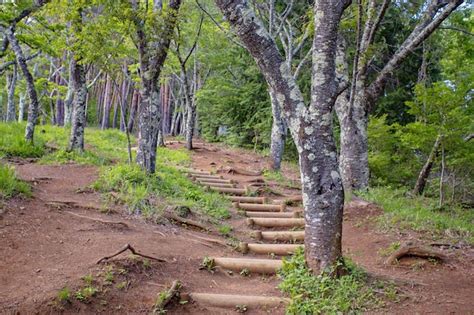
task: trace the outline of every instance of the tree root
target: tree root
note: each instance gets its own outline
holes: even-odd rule
[[[128,229],[129,227],[126,223],[118,221],[109,221],[91,217],[85,216],[68,211],[63,212],[80,218],[89,220],[97,222],[104,224],[118,226]]]
[[[93,206],[89,205],[83,205],[76,203],[78,202],[70,201],[48,201],[50,202],[45,202],[45,205],[54,208],[61,210],[63,208],[79,208],[89,210],[95,210],[100,211],[105,210],[98,207]]]
[[[174,280],[171,286],[163,295],[160,293],[157,299],[157,301],[153,308],[153,313],[156,314],[161,314],[165,311],[165,307],[176,297],[179,297],[180,291],[182,286],[180,281],[178,280]]]
[[[189,219],[182,218],[177,215],[173,213],[167,212],[166,212],[162,215],[167,219],[172,220],[184,225],[193,226],[205,231],[210,231],[210,229],[204,225],[196,221]]]
[[[436,250],[434,250],[428,247],[415,245],[408,243],[403,246],[390,255],[385,262],[386,265],[390,265],[393,264],[400,259],[405,256],[413,256],[425,258],[433,258],[438,260],[443,261],[447,260],[447,256],[444,254]]]
[[[128,250],[129,250],[133,253],[132,254],[145,258],[153,260],[160,262],[167,262],[166,260],[150,256],[138,253],[130,244],[126,244],[124,247],[115,253],[109,256],[106,256],[102,258],[97,261],[97,264],[99,264],[112,258],[117,256],[122,253]]]

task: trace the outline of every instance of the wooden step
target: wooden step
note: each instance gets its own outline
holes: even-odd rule
[[[191,176],[211,176],[211,173],[207,171],[188,171],[188,174]]]
[[[261,204],[247,203],[236,202],[234,204],[237,208],[249,211],[270,212],[281,212],[285,211],[286,207],[286,205]]]
[[[302,218],[249,218],[247,220],[247,224],[250,226],[258,225],[257,226],[272,228],[273,227],[286,227],[290,228],[297,227],[304,227],[305,225],[305,220]]]
[[[236,186],[235,184],[225,183],[216,183],[212,182],[200,181],[199,183],[204,186],[212,187],[227,188],[235,188]]]
[[[196,176],[194,175],[190,177],[194,180],[198,178],[203,179],[201,180],[208,179],[223,179],[223,177],[219,175],[202,175]]]
[[[224,184],[235,184],[236,182],[234,180],[228,179],[208,178],[202,177],[195,177],[195,180],[199,182],[219,183]]]
[[[247,217],[254,218],[297,218],[301,215],[297,212],[266,212],[250,211],[246,211],[245,214]]]
[[[266,197],[254,197],[236,196],[229,196],[229,199],[234,202],[250,203],[259,204],[264,204],[268,202],[268,198]]]
[[[251,236],[258,240],[277,241],[304,241],[305,233],[304,231],[252,231]]]
[[[275,274],[282,266],[282,260],[264,259],[235,258],[227,258],[220,257],[216,258],[212,258],[214,267],[215,266],[234,271],[239,272],[245,269],[252,273]]]
[[[242,242],[238,245],[240,250],[243,254],[250,252],[257,254],[262,254],[289,255],[293,254],[296,249],[303,245],[293,244],[268,244],[248,243]]]
[[[244,195],[248,193],[250,191],[246,188],[226,188],[214,187],[210,187],[211,190],[221,193],[233,195]]]
[[[238,306],[245,306],[249,308],[271,308],[281,306],[290,303],[290,299],[286,298],[266,296],[237,295],[229,294],[198,293],[197,293],[189,293],[189,299],[201,305],[210,307],[231,308],[235,309]],[[180,300],[188,301],[187,297],[183,294]]]

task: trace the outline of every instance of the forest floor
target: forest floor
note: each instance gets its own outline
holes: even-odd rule
[[[104,202],[99,193],[87,189],[98,177],[98,167],[71,164],[52,166],[17,160],[14,164],[20,178],[30,182],[33,188],[33,198],[13,198],[0,207],[0,314],[97,313],[149,313],[160,292],[167,289],[173,280],[181,280],[184,292],[203,292],[279,296],[277,277],[231,275],[220,271],[213,273],[198,269],[204,256],[232,256],[241,255],[228,248],[207,242],[199,238],[226,239],[216,234],[205,233],[170,224],[156,224],[135,216],[127,215],[119,206],[113,211],[104,212]],[[442,250],[450,257],[446,263],[436,263],[414,258],[402,260],[399,265],[388,266],[383,263],[386,258],[383,254],[393,243],[426,239],[418,233],[381,232],[376,226],[376,219],[383,211],[375,205],[353,200],[345,208],[343,239],[344,255],[350,258],[375,278],[393,282],[395,286],[392,299],[369,313],[428,314],[468,314],[474,311],[474,249],[446,247]],[[219,145],[200,143],[192,154],[192,168],[214,170],[220,167],[233,167],[258,171],[268,167],[268,159],[245,150],[233,149]],[[166,260],[166,262],[136,259],[124,254],[113,259],[107,264],[96,264],[98,260],[117,251],[128,243],[141,253]],[[206,309],[192,303],[184,305],[175,305],[167,314],[234,314],[236,310]],[[232,217],[227,223],[233,227],[235,237],[245,240],[249,228],[245,226],[245,219],[232,210]],[[70,288],[71,295],[87,295],[87,288],[101,292],[83,303],[75,299],[68,304],[57,299],[65,292],[64,287]],[[280,181],[270,181],[270,188],[285,194],[297,195],[297,189]],[[298,182],[297,170],[285,165],[284,170],[285,183]],[[250,314],[268,313],[283,314],[283,309],[271,310],[248,310]],[[248,176],[225,174],[226,178],[244,182],[249,180]],[[173,143],[170,148],[182,147],[181,143]]]

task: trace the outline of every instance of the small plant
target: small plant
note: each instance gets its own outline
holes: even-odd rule
[[[249,269],[245,268],[240,271],[240,275],[246,277],[250,276],[250,272]]]
[[[200,265],[200,270],[206,270],[212,273],[214,272],[215,268],[214,260],[211,258],[207,256],[203,258],[203,260]]]
[[[115,287],[120,290],[126,289],[130,284],[130,282],[128,281],[121,281],[123,282],[119,282]]]
[[[112,270],[108,270],[108,272],[107,270],[104,276],[104,279],[106,284],[112,284],[114,280],[114,272]]]
[[[7,199],[14,196],[19,194],[29,196],[31,195],[31,190],[29,185],[22,181],[17,178],[14,169],[8,165],[4,164],[0,161],[0,199]]]
[[[70,301],[71,293],[70,289],[67,287],[65,287],[59,291],[57,295],[57,298],[59,302],[63,303],[68,302]]]
[[[225,236],[229,236],[232,231],[232,227],[228,225],[221,225],[218,230],[221,235]]]
[[[91,274],[90,274],[83,276],[82,279],[88,286],[91,286],[94,280],[94,276]]]
[[[384,256],[388,256],[400,248],[401,245],[400,242],[397,241],[390,244],[387,248],[383,249],[381,249],[378,251],[379,255]]]
[[[98,289],[92,286],[88,286],[76,291],[75,295],[76,299],[82,302],[86,302],[95,295],[98,291]]]
[[[143,267],[146,269],[151,268],[151,261],[148,259],[144,258],[142,261]]]

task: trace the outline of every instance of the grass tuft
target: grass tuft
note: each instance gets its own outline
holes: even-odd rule
[[[0,163],[0,199],[7,199],[19,194],[27,196],[30,196],[31,194],[30,186],[24,182],[20,180],[18,180],[15,174],[14,168],[1,162]]]

